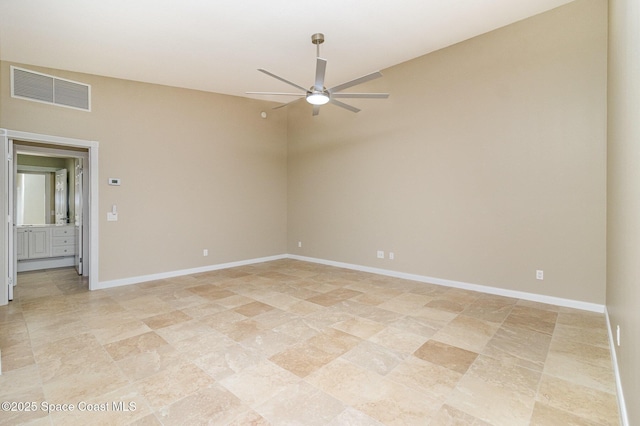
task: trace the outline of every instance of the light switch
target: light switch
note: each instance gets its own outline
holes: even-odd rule
[[[107,212],[107,221],[117,221],[118,219],[118,213]]]

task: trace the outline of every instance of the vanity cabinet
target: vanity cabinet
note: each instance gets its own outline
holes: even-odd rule
[[[28,229],[22,228],[17,228],[16,249],[16,255],[18,260],[27,259],[29,256],[29,240],[28,242],[29,234]]]
[[[17,255],[17,260],[39,259],[57,257],[75,256],[75,226],[34,226],[32,227],[19,227],[17,230],[17,239],[16,243]]]
[[[46,227],[39,227],[35,228],[18,229],[18,246],[22,246],[18,248],[18,260],[25,259],[45,258],[51,256],[51,229]]]
[[[65,256],[71,256],[75,255],[75,228],[70,226],[68,227],[60,227],[52,228],[51,257]]]

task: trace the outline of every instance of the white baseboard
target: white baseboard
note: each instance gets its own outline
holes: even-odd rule
[[[618,365],[614,334],[610,320],[608,311],[605,306],[605,316],[607,324],[608,334],[614,374],[616,382],[617,397],[620,417],[621,426],[629,426],[628,416],[626,408],[626,404],[623,392]]]
[[[287,255],[288,258],[304,261],[349,269],[377,274],[427,283],[497,295],[508,297],[516,298],[553,305],[578,309],[600,313],[604,312],[605,306],[598,304],[531,293],[505,289],[481,285],[413,274],[346,263],[327,260],[295,255]]]
[[[287,255],[276,255],[272,256],[245,260],[194,268],[167,272],[127,278],[114,280],[104,281],[99,282],[96,290],[116,287],[163,279],[172,278],[180,276],[195,274],[242,266],[287,258]]]

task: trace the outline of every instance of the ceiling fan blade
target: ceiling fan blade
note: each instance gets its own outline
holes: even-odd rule
[[[381,99],[385,99],[389,97],[389,93],[336,93],[331,95],[334,98],[360,98]]]
[[[331,98],[329,102],[335,105],[356,113],[360,111],[361,110],[357,108],[337,100]]]
[[[266,95],[274,95],[293,96],[304,96],[307,94],[299,93],[295,93],[277,92],[245,92],[245,94],[249,94]]]
[[[358,85],[377,78],[381,77],[382,73],[379,71],[377,71],[372,73],[339,85],[329,89],[329,92],[333,94],[340,91],[353,86]]]
[[[314,88],[319,91],[324,91],[324,83],[327,60],[317,57],[316,72]]]
[[[284,104],[277,106],[273,108],[274,110],[277,109],[283,108],[300,101],[301,100],[305,98],[300,98],[295,100],[294,100]]]
[[[258,71],[259,71],[274,78],[283,82],[299,89],[305,92],[306,94],[307,89],[303,88],[303,87],[285,79],[274,74],[266,70],[262,69],[258,69]]]
[[[319,115],[320,110],[320,106],[319,105],[315,105],[314,104],[313,109],[312,115],[315,116]]]

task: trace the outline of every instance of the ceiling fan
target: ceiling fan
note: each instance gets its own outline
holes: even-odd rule
[[[320,33],[316,33],[311,36],[312,43],[316,45],[317,53],[315,80],[315,84],[308,89],[274,74],[264,69],[257,69],[261,72],[283,82],[303,91],[303,93],[261,92],[246,92],[247,94],[270,95],[297,96],[301,98],[274,108],[275,109],[287,106],[304,98],[307,102],[313,105],[313,116],[319,115],[320,106],[329,103],[343,108],[356,113],[361,110],[338,100],[340,98],[349,98],[386,99],[390,95],[387,93],[341,93],[341,91],[356,85],[381,77],[382,73],[377,71],[336,86],[327,89],[324,84],[327,60],[320,58],[319,51],[320,46],[324,41],[324,34]]]

